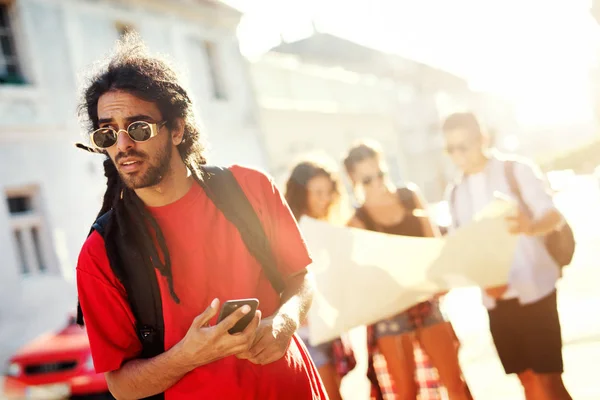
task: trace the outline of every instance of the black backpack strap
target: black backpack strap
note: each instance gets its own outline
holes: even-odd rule
[[[161,296],[156,273],[153,268],[147,268],[147,264],[143,262],[140,252],[122,248],[121,241],[115,241],[118,235],[105,236],[106,228],[112,219],[112,209],[98,218],[91,228],[103,236],[107,250],[110,246],[118,252],[118,259],[115,266],[111,261],[111,268],[117,277],[122,277],[121,281],[126,291],[128,303],[135,318],[137,335],[142,345],[141,358],[151,358],[164,352],[164,325]],[[83,324],[83,315],[78,303],[78,318]],[[156,400],[165,398],[163,393],[148,398]]]
[[[93,231],[97,231],[104,238],[104,233],[108,222],[112,213],[112,210],[109,211],[100,216],[93,224],[88,234],[88,238]],[[76,322],[78,326],[84,327],[84,321],[83,314],[79,300],[77,303],[77,307]]]
[[[203,166],[204,176],[200,183],[207,195],[219,210],[223,213],[227,220],[234,224],[238,230],[244,243],[249,251],[260,264],[266,276],[277,293],[281,294],[285,288],[285,283],[278,269],[270,244],[258,215],[233,174],[229,169],[215,166]]]
[[[110,219],[112,214],[112,210],[109,210],[109,211],[100,216],[94,223],[91,228],[96,231],[102,236],[104,237],[104,232],[105,234],[106,227]]]
[[[136,250],[125,249],[119,246],[120,242],[116,242],[119,255],[118,265],[111,265],[114,271],[120,271],[123,277],[121,281],[127,294],[128,303],[135,318],[137,334],[142,346],[141,358],[151,358],[164,352],[164,324],[161,295],[155,269],[150,267],[144,262],[140,253]],[[112,238],[105,238],[105,240],[115,240]]]

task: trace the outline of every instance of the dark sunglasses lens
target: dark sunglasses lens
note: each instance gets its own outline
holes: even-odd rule
[[[112,129],[108,128],[102,128],[97,130],[93,134],[93,139],[94,145],[100,148],[108,148],[115,144],[117,136],[116,132]]]
[[[143,122],[133,122],[128,128],[128,133],[132,140],[136,141],[141,142],[151,139],[152,130],[150,124]]]

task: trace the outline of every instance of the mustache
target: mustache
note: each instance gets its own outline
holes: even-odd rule
[[[147,158],[146,154],[140,151],[135,150],[131,150],[127,152],[122,152],[118,153],[115,157],[115,162],[117,163],[122,159],[128,157],[136,157],[142,159]]]

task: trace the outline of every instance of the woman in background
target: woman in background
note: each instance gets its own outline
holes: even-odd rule
[[[298,222],[304,216],[331,222],[340,222],[340,215],[341,183],[337,175],[323,163],[315,161],[302,161],[294,167],[286,184],[285,198]],[[300,335],[304,341],[321,377],[330,400],[341,400],[340,388],[341,380],[355,365],[353,353],[346,340],[339,339],[312,347],[308,341],[307,326],[300,328]]]
[[[373,361],[373,355],[376,349],[384,356],[398,398],[402,400],[416,400],[420,387],[415,380],[416,367],[415,358],[415,341],[422,348],[438,372],[440,382],[447,389],[449,400],[470,400],[471,396],[462,375],[458,357],[458,345],[451,324],[445,320],[440,310],[437,297],[421,303],[393,317],[376,323],[368,329],[369,365],[369,377],[373,386],[376,398],[382,398],[381,384],[378,380]],[[381,151],[376,143],[363,142],[350,149],[344,161],[344,165],[356,191],[364,197],[364,202],[357,210],[348,225],[357,228],[398,235],[420,237],[431,237],[439,235],[437,228],[433,226],[425,212],[426,208],[417,188],[413,185],[403,188],[395,188],[387,177],[387,168]]]

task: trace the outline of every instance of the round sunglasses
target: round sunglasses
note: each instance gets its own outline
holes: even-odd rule
[[[120,132],[122,131],[126,132],[130,139],[136,142],[145,142],[157,135],[159,130],[168,122],[166,121],[162,121],[154,123],[143,121],[134,121],[125,129],[114,130],[116,129],[109,127],[100,128],[90,133],[90,139],[92,144],[96,147],[102,149],[106,149],[111,147],[116,144]]]

